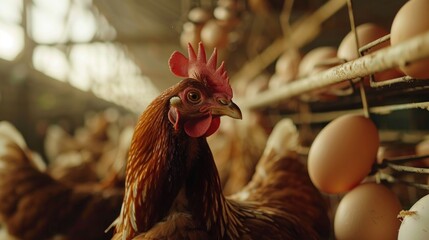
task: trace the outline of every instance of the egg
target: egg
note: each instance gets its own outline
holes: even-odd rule
[[[293,79],[294,78],[290,75],[286,75],[278,73],[275,73],[270,77],[269,82],[269,88],[271,89],[275,89],[280,87],[292,81]]]
[[[425,155],[429,155],[429,139],[425,139],[417,144],[415,148],[416,154],[417,155],[421,155],[419,156]],[[424,158],[422,162],[422,165],[426,167],[429,167],[429,158]]]
[[[428,16],[429,8],[429,1],[425,0],[412,0],[405,3],[395,16],[391,28],[391,44],[395,45],[414,37],[418,35],[429,31],[429,20]],[[400,69],[406,74],[412,77],[417,78],[425,79],[429,78],[429,59],[425,59],[404,66],[400,66]]]
[[[221,26],[231,30],[238,26],[240,22],[239,13],[234,11],[234,9],[219,6],[214,9],[214,15],[218,22]]]
[[[376,24],[372,23],[366,23],[356,27],[356,33],[358,37],[359,48],[386,35],[389,33],[386,29]],[[349,61],[353,60],[359,57],[357,50],[354,32],[351,31],[344,37],[339,46],[337,56],[342,59]],[[399,77],[402,75],[397,69],[394,68],[375,74],[375,80],[381,81]],[[368,53],[371,53],[383,48],[390,46],[390,42],[386,41],[370,49]]]
[[[362,184],[358,186],[344,196],[341,200],[337,208],[334,219],[334,231],[336,240],[382,240],[396,240],[400,223],[396,216],[402,208],[400,202],[394,193],[386,187],[380,184],[371,182]],[[409,239],[416,239],[414,238],[406,238]]]
[[[340,64],[340,59],[337,58],[337,49],[333,47],[327,46],[318,47],[313,49],[306,54],[305,54],[300,63],[299,68],[298,75],[301,79],[301,77],[307,77]],[[326,96],[326,89],[343,89],[350,86],[350,84],[348,81],[344,81],[332,85],[326,88],[313,92],[315,96],[324,99]],[[331,63],[326,64],[328,60]]]
[[[371,42],[388,34],[389,32],[384,28],[376,24],[372,23],[366,23],[356,27],[356,31],[358,38],[359,48]],[[354,32],[351,31],[344,37],[340,44],[338,48],[338,57],[344,59],[348,61],[355,59],[359,57],[356,45]],[[372,51],[374,51],[387,46],[390,44],[387,42],[377,45]]]
[[[196,23],[204,23],[211,19],[212,17],[212,16],[211,12],[207,9],[199,7],[197,7],[192,9],[191,9],[188,14],[188,18],[191,22]]]
[[[361,182],[369,173],[376,158],[379,145],[379,137],[377,129],[374,123],[369,119],[363,116],[348,114],[335,119],[323,128],[314,140],[310,148],[308,156],[308,171],[311,179],[315,186],[320,190],[327,193],[342,193],[350,190]]]
[[[402,222],[399,229],[398,240],[407,240],[411,239],[416,240],[425,240],[429,239],[429,194],[420,199],[407,211],[401,211],[399,215],[402,219]]]
[[[293,49],[293,48],[286,51],[280,56],[276,62],[275,67],[275,72],[271,78],[269,84],[269,88],[276,88],[289,82],[296,79],[298,72],[299,66],[301,59],[301,54],[298,49]]]
[[[218,48],[222,48],[226,47],[229,41],[228,40],[228,31],[216,20],[212,19],[207,22],[203,27],[201,31],[201,39],[202,41],[207,47],[212,48],[216,47]]]
[[[306,54],[305,54],[300,63],[299,68],[298,74],[301,78],[302,77],[308,76],[321,71],[327,69],[332,66],[330,65],[324,65],[323,63],[327,60],[332,59],[337,57],[337,49],[333,47],[325,46],[321,46],[323,47],[318,47],[313,49]]]
[[[283,53],[282,54],[276,62],[275,69],[276,73],[293,76],[291,77],[295,78],[297,75],[301,58],[301,54],[298,49],[292,48],[290,49],[289,49]]]

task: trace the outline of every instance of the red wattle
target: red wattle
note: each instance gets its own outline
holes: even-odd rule
[[[207,131],[209,129],[212,122],[212,118],[211,114],[206,116],[198,119],[187,120],[184,125],[184,129],[186,133],[187,134],[191,137],[197,138],[203,136]]]
[[[184,129],[187,135],[195,138],[199,137],[203,137],[201,136],[207,137],[211,135],[215,132],[216,132],[220,125],[220,117],[213,117],[210,115],[204,116],[206,117],[186,121],[184,125]]]
[[[210,136],[211,135],[217,131],[220,125],[220,117],[213,117],[212,120],[212,122],[209,128],[204,135],[206,137]]]

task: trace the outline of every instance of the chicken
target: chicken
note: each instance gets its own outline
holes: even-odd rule
[[[47,156],[48,166],[47,172],[54,178],[69,184],[77,184],[102,181],[111,186],[123,186],[126,158],[132,135],[134,125],[130,115],[127,115],[119,117],[119,113],[114,109],[108,109],[101,112],[85,114],[85,125],[77,129],[73,135],[69,134],[61,127],[57,125],[52,125],[48,127],[45,140],[45,152]]]
[[[123,197],[123,189],[105,188],[95,184],[70,185],[55,179],[46,172],[46,166],[35,153],[31,152],[20,134],[12,125],[6,122],[0,122],[0,222],[10,235],[17,239],[31,240],[50,239],[86,239],[91,240],[111,238],[113,232],[105,233],[106,229],[119,213]]]
[[[177,51],[169,59],[170,70],[176,75],[186,78],[165,91],[151,103],[140,117],[135,129],[131,145],[126,169],[125,194],[120,215],[112,224],[115,228],[114,239],[267,239],[320,239],[327,238],[329,234],[329,221],[324,201],[321,195],[311,183],[305,168],[293,154],[279,155],[276,151],[267,150],[257,168],[257,173],[243,191],[231,197],[224,197],[215,163],[206,138],[218,129],[221,116],[225,115],[234,118],[241,118],[241,112],[237,105],[231,101],[232,92],[223,63],[216,69],[217,53],[215,49],[207,63],[204,48],[200,42],[197,55],[190,44],[188,47],[189,59]]]

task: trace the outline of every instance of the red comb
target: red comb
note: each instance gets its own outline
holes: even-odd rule
[[[213,88],[217,92],[221,92],[226,94],[232,98],[232,90],[229,84],[229,78],[225,69],[223,60],[221,64],[216,70],[217,60],[217,52],[216,47],[211,56],[207,62],[206,55],[204,47],[202,43],[200,42],[198,47],[198,51],[197,56],[191,44],[188,44],[188,51],[189,59],[187,58],[181,53],[177,51],[173,52],[169,60],[169,65],[171,72],[177,76],[182,77],[190,77],[197,78],[200,76],[206,76],[205,80],[206,80],[208,85]]]

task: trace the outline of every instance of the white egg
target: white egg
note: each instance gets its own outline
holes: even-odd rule
[[[418,240],[425,240],[429,239],[429,194],[420,199],[407,211],[402,211],[399,215],[402,219],[402,223],[401,223],[398,236],[398,240],[411,240],[409,239]]]

